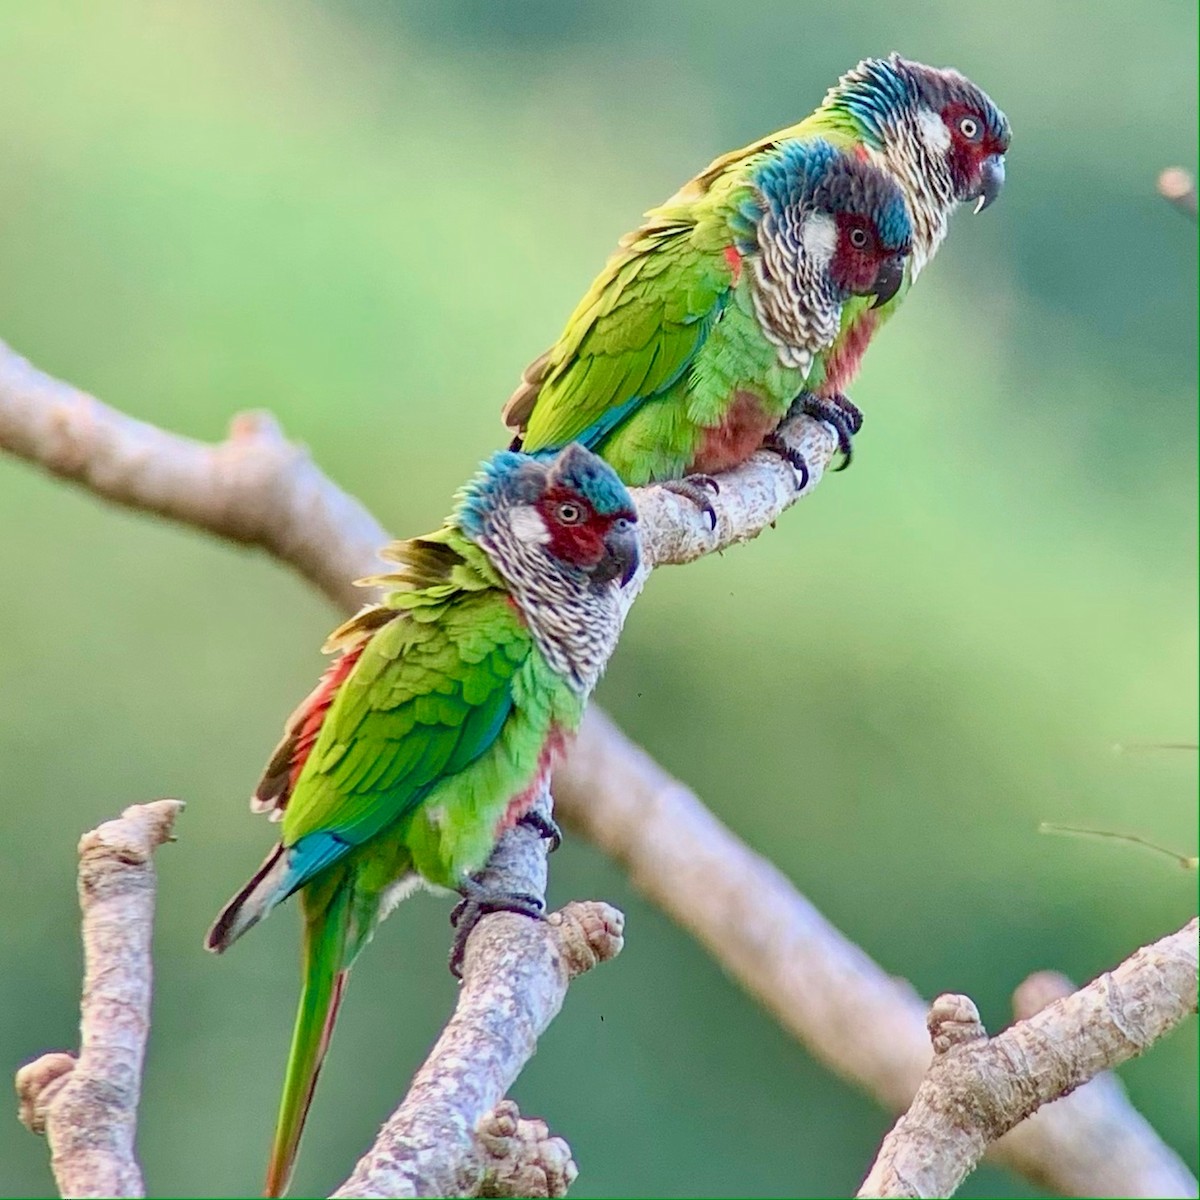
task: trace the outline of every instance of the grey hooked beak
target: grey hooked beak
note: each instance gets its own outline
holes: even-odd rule
[[[605,551],[598,563],[591,570],[592,579],[600,585],[619,579],[622,588],[631,581],[639,568],[639,541],[636,526],[632,521],[623,521],[614,525],[607,534],[604,540]]]
[[[973,211],[978,214],[991,205],[999,196],[1005,181],[1005,163],[1003,155],[991,155],[982,162],[979,188],[975,195],[977,202]]]
[[[871,307],[877,308],[888,302],[898,291],[903,281],[904,273],[904,259],[901,255],[885,260],[879,267],[873,287],[875,298]]]

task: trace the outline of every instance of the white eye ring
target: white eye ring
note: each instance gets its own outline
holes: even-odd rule
[[[851,231],[849,239],[852,246],[857,249],[862,249],[866,247],[868,240],[866,232],[860,228],[856,228]]]
[[[965,116],[959,120],[959,129],[962,135],[969,140],[974,140],[979,136],[980,130],[979,123],[973,118],[969,116]]]
[[[583,512],[580,506],[568,501],[558,504],[555,515],[561,524],[568,525],[578,524],[583,518]]]

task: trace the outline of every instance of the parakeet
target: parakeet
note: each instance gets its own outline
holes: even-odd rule
[[[978,198],[983,208],[1000,193],[1009,138],[1008,122],[986,95],[957,72],[931,68],[893,56],[862,61],[829,92],[818,111],[800,123],[717,159],[625,238],[570,319],[558,342],[531,365],[503,412],[518,447],[537,452],[577,438],[612,463],[625,482],[641,484],[720,470],[747,459],[792,407],[832,423],[847,461],[862,413],[843,395],[875,330],[892,312],[944,236],[950,211],[963,199]],[[677,489],[702,500],[687,483]]]
[[[726,173],[744,171],[757,155],[795,139],[822,138],[851,151],[887,172],[901,186],[912,225],[913,245],[904,281],[890,300],[874,307],[855,297],[844,304],[840,331],[834,345],[818,359],[808,387],[824,404],[814,403],[814,413],[832,419],[847,450],[846,439],[861,423],[861,413],[846,401],[842,391],[853,379],[874,333],[899,308],[909,288],[938,249],[947,231],[950,216],[960,203],[974,201],[977,214],[998,199],[1005,180],[1005,160],[1012,136],[1008,119],[986,93],[955,69],[930,67],[892,54],[885,59],[865,58],[831,87],[819,108],[802,122],[719,158],[684,188],[682,194],[702,194]],[[840,408],[849,420],[839,423],[836,411]]]
[[[221,912],[205,939],[208,949],[221,952],[286,898],[299,890],[304,920],[303,984],[267,1179],[268,1196],[285,1189],[350,966],[390,907],[421,882],[462,892],[470,921],[459,920],[459,947],[479,913],[504,908],[541,916],[537,898],[492,894],[472,876],[483,868],[501,831],[526,818],[562,745],[579,725],[584,706],[617,642],[623,618],[620,590],[639,565],[636,511],[630,496],[611,468],[579,445],[570,445],[551,459],[499,451],[463,490],[445,527],[431,535],[394,544],[383,554],[398,570],[366,582],[392,589],[382,603],[364,609],[332,634],[325,649],[341,653],[294,715],[255,792],[251,806],[281,822],[281,839],[252,878]],[[558,832],[544,818],[528,815],[544,837]]]

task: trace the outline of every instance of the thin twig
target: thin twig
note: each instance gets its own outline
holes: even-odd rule
[[[1163,170],[1158,177],[1158,189],[1160,194],[1174,205],[1186,216],[1196,220],[1198,209],[1196,182],[1188,171],[1180,167],[1171,167]]]
[[[134,1148],[142,1069],[149,1026],[152,967],[150,948],[154,914],[155,875],[151,861],[152,851],[169,839],[182,803],[174,799],[127,808],[119,819],[101,825],[80,840],[78,885],[82,912],[85,976],[81,1014],[81,1049],[77,1058],[61,1053],[46,1055],[21,1069],[16,1080],[23,1121],[33,1132],[45,1132],[51,1147],[51,1165],[61,1194],[72,1197],[140,1197],[146,1193]]]

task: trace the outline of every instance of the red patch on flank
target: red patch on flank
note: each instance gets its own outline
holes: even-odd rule
[[[737,285],[741,276],[743,261],[743,255],[732,245],[726,247],[722,253],[732,273],[732,281],[733,287]]]
[[[534,778],[528,786],[510,800],[508,806],[496,826],[495,834],[497,838],[506,830],[512,828],[530,809],[536,801],[555,764],[561,756],[569,740],[569,736],[559,726],[553,726],[540,754]]]
[[[767,413],[758,397],[749,392],[739,391],[735,395],[725,419],[721,425],[706,430],[688,471],[709,474],[726,470],[745,462],[760,447],[765,436],[775,428],[779,419]]]
[[[867,147],[859,142],[854,149],[854,156],[861,162],[868,162],[870,157]]]
[[[289,774],[288,793],[294,788],[305,763],[318,737],[327,712],[338,690],[358,660],[364,647],[358,646],[344,653],[327,668],[316,687],[305,702],[303,715],[298,723]]]
[[[856,376],[863,357],[878,324],[878,315],[874,310],[868,309],[859,315],[843,334],[826,359],[826,373],[824,381],[818,389],[818,394],[825,396],[844,391]]]

